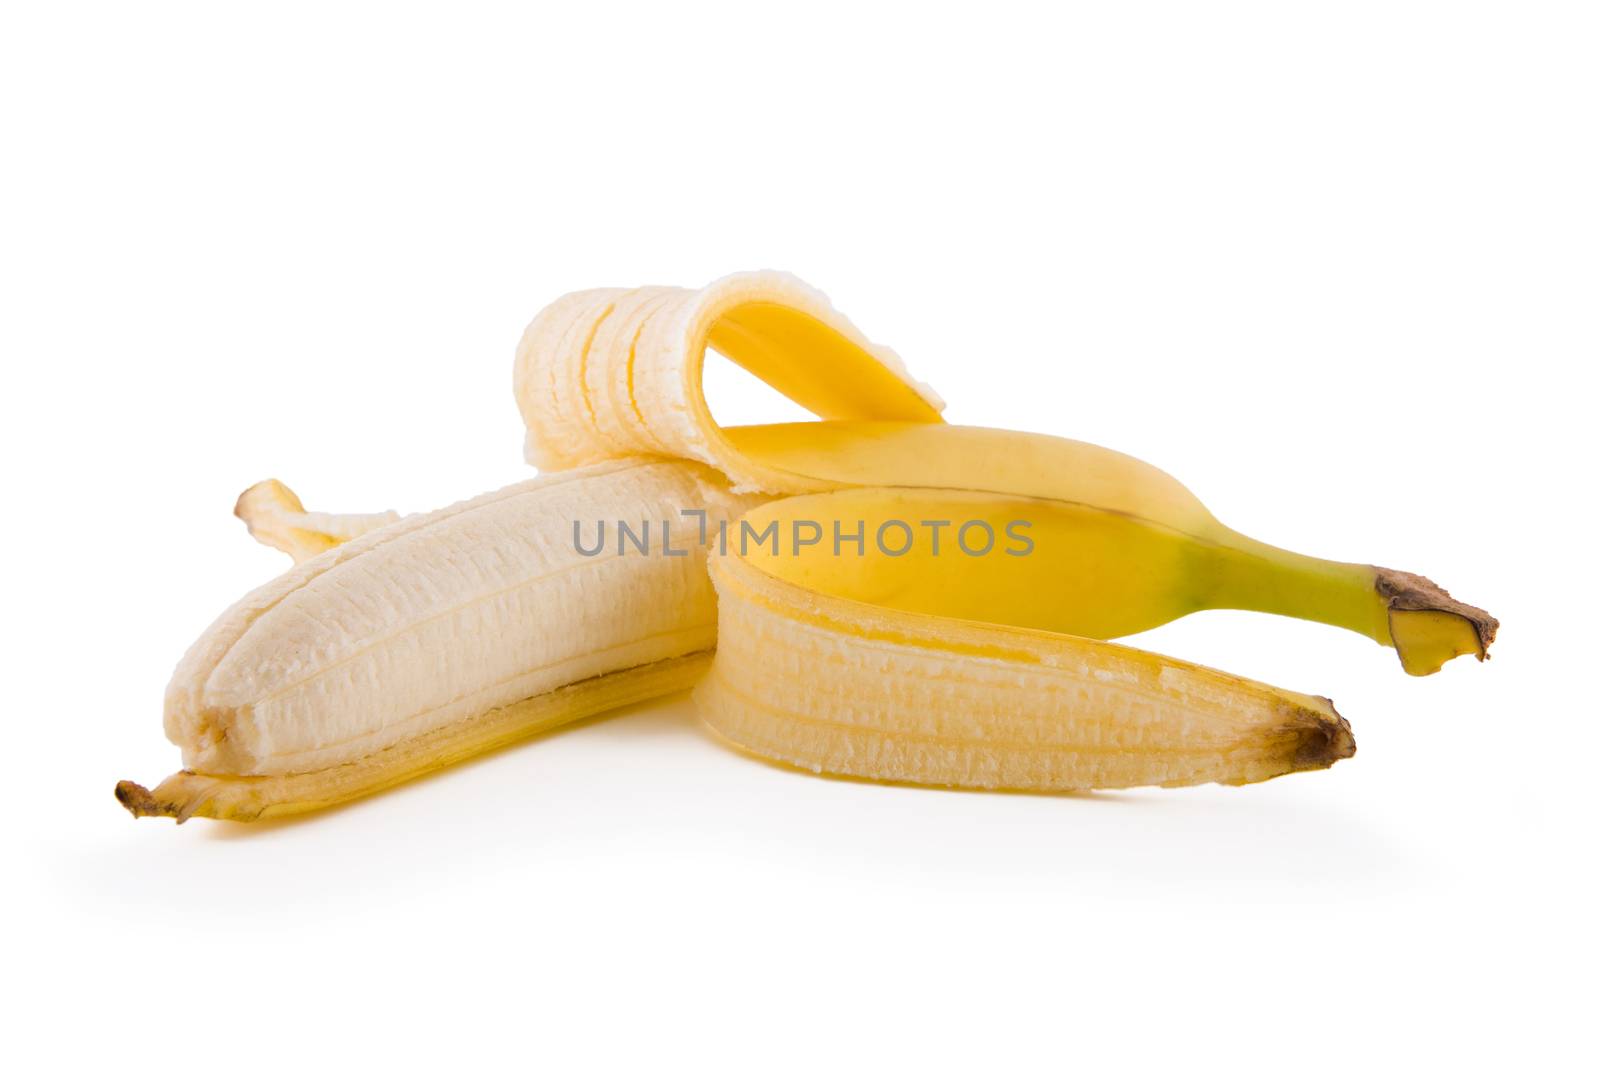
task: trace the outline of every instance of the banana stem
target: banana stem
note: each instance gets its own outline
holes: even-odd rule
[[[1207,606],[1265,612],[1320,622],[1360,633],[1389,648],[1393,643],[1388,623],[1388,604],[1376,594],[1377,570],[1370,566],[1325,560],[1285,550],[1229,531],[1219,558],[1218,580]]]
[[[1224,529],[1216,583],[1205,606],[1269,612],[1333,625],[1365,635],[1381,645],[1395,648],[1406,671],[1417,676],[1435,673],[1446,661],[1465,653],[1484,660],[1498,626],[1497,620],[1482,610],[1452,599],[1446,591],[1420,575],[1368,565],[1334,562],[1287,551]]]

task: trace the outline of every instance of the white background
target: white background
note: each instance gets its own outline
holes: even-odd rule
[[[4,358],[6,795],[4,1042],[31,1058],[211,1062],[532,1059],[542,1063],[964,1061],[1360,1062],[1408,1057],[1569,1062],[1592,1040],[1594,921],[1594,414],[1600,233],[1599,42],[1592,4],[524,5],[513,14],[464,5],[8,4],[0,21],[0,341]],[[130,820],[110,796],[120,776],[151,782],[178,767],[159,721],[170,666],[216,612],[284,567],[228,514],[241,487],[278,475],[316,509],[420,511],[527,476],[508,377],[520,327],[550,298],[589,285],[694,284],[754,266],[798,273],[949,398],[951,420],[1054,432],[1124,449],[1171,470],[1238,529],[1298,550],[1422,571],[1504,620],[1493,661],[1407,678],[1389,652],[1345,632],[1277,618],[1208,614],[1139,637],[1140,644],[1339,701],[1362,751],[1331,770],[1256,786],[1063,798],[920,791],[816,779],[747,761],[698,732],[688,701],[667,701],[566,731],[338,812],[261,828]],[[733,422],[782,416],[779,404],[719,371],[716,406]]]

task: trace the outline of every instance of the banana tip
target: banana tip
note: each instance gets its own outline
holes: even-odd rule
[[[1337,712],[1330,699],[1320,698],[1326,705],[1327,715],[1308,715],[1303,724],[1300,744],[1295,754],[1294,761],[1298,769],[1318,769],[1327,767],[1340,760],[1354,756],[1357,748],[1350,722]]]
[[[234,515],[250,525],[253,518],[268,509],[279,508],[295,513],[304,514],[304,507],[297,495],[278,479],[265,479],[250,486],[240,494],[235,503]]]
[[[1395,613],[1433,613],[1456,617],[1469,626],[1477,644],[1474,654],[1480,661],[1488,658],[1488,648],[1494,642],[1500,624],[1498,619],[1483,609],[1458,601],[1436,583],[1420,575],[1381,567],[1377,568],[1376,591],[1387,603],[1391,616],[1391,628],[1393,630]],[[1418,673],[1433,673],[1433,670],[1423,670]]]
[[[116,785],[114,794],[119,803],[135,817],[157,817],[161,816],[178,817],[179,814],[171,804],[161,801],[148,789],[130,780],[121,780]]]

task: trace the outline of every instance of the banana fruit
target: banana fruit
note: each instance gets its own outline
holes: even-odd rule
[[[1460,653],[1484,658],[1498,623],[1415,574],[1299,556],[1232,532],[1171,476],[1128,456],[1076,441],[943,423],[939,398],[797,278],[766,272],[733,276],[702,289],[587,290],[561,298],[534,318],[518,347],[513,385],[539,478],[424,516],[309,514],[281,483],[261,483],[241,497],[238,512],[258,539],[291,553],[298,565],[226,611],[181,661],[167,694],[166,727],[187,768],[150,790],[123,781],[116,795],[136,815],[257,819],[340,803],[584,715],[692,685],[707,725],[734,746],[781,763],[827,773],[920,784],[1051,791],[1210,782],[1241,784],[1328,765],[1355,752],[1349,725],[1326,701],[1110,642],[1201,609],[1245,607],[1349,628],[1397,651],[1406,672],[1427,675]],[[723,428],[712,418],[700,384],[705,351],[712,347],[820,417],[818,422]]]

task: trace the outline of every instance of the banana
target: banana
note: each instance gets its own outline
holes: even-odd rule
[[[738,749],[812,771],[921,784],[1043,790],[1249,782],[1328,765],[1355,752],[1349,725],[1327,701],[1109,642],[1198,610],[1232,607],[1290,615],[1348,628],[1397,650],[1405,671],[1427,675],[1460,653],[1485,658],[1498,623],[1415,574],[1300,556],[1232,532],[1171,476],[1121,453],[1053,437],[945,424],[940,399],[889,350],[868,341],[816,291],[788,275],[765,272],[731,276],[703,289],[586,290],[559,299],[534,318],[518,347],[513,385],[539,478],[426,516],[309,514],[281,483],[262,483],[243,494],[237,510],[257,538],[292,554],[297,567],[226,611],[180,663],[167,695],[166,732],[183,750],[185,770],[150,791],[124,781],[117,795],[133,813],[247,819],[300,811],[351,799],[570,719],[691,684],[708,726]],[[818,422],[725,428],[713,420],[700,385],[706,350],[715,349],[820,417]],[[589,556],[577,532],[627,520],[686,533],[690,515],[700,526],[675,555],[616,547]]]
[[[1485,658],[1498,622],[1414,574],[1293,554],[1231,531],[1173,477],[1134,458],[1078,441],[943,423],[938,395],[910,377],[895,353],[867,342],[819,293],[786,274],[733,275],[702,290],[596,290],[563,298],[530,325],[519,350],[516,384],[530,459],[550,470],[618,454],[665,452],[714,465],[742,489],[791,496],[752,511],[743,522],[761,528],[775,520],[792,550],[761,557],[723,542],[711,565],[719,597],[719,655],[695,694],[708,725],[735,745],[776,761],[817,771],[924,784],[1055,790],[1250,781],[1329,764],[1355,752],[1349,725],[1324,698],[1294,693],[1106,642],[1206,608],[1243,608],[1302,617],[1354,630],[1396,650],[1407,673],[1429,674],[1460,653]],[[712,417],[700,386],[706,349],[714,348],[825,421],[724,429]],[[893,555],[865,531],[891,523],[955,533],[970,523],[991,531],[1019,522],[1038,533],[1030,553],[970,553],[948,543],[941,559],[932,537]],[[873,542],[873,551],[800,552],[802,521],[808,538],[839,523]]]

